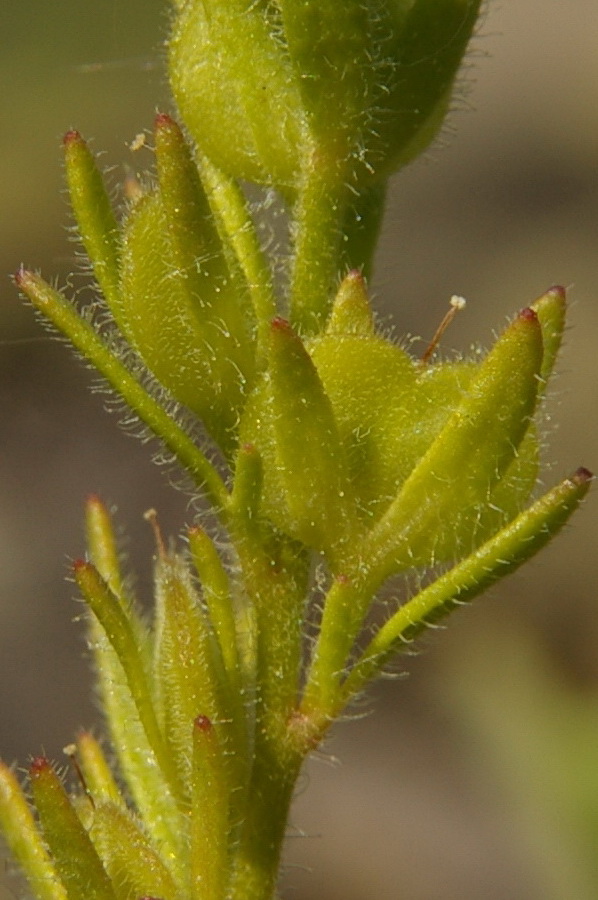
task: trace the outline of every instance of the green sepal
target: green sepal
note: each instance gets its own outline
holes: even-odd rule
[[[182,117],[203,152],[224,171],[237,178],[271,184],[283,190],[294,189],[314,160],[329,182],[349,181],[360,191],[385,178],[424,149],[437,132],[446,113],[454,80],[479,12],[480,0],[417,0],[409,5],[391,0],[372,2],[345,0],[341,9],[334,0],[280,0],[276,4],[248,3],[244,0],[191,0],[175,13],[169,49],[170,82]]]
[[[214,221],[195,166],[179,129],[168,116],[157,117],[155,135],[159,182],[157,189],[143,196],[131,210],[123,226],[123,238],[120,299],[111,309],[118,326],[152,372],[174,397],[194,412],[226,453],[231,454],[236,439],[235,428],[244,397],[254,375],[254,345],[252,311],[245,283],[228,266]]]
[[[124,804],[124,800],[120,792],[107,760],[99,743],[89,732],[80,732],[75,745],[76,751],[76,759],[84,778],[86,788],[90,796],[96,801],[108,801],[114,804]]]
[[[372,310],[364,278],[358,270],[351,270],[342,281],[335,297],[325,331],[326,335],[345,335],[349,334],[364,335],[374,335],[374,323]]]
[[[220,648],[223,663],[230,681],[238,691],[238,652],[235,615],[230,580],[213,540],[201,527],[194,527],[188,532],[189,547],[194,565],[200,579],[203,601]]]
[[[188,534],[191,557],[199,577],[203,602],[211,628],[210,637],[217,642],[217,647],[211,646],[214,663],[214,676],[217,682],[217,694],[223,707],[219,712],[222,717],[229,717],[225,727],[226,733],[221,735],[226,741],[230,759],[235,754],[234,764],[239,782],[234,800],[242,804],[240,782],[247,780],[242,768],[249,765],[250,754],[248,750],[251,740],[251,728],[250,721],[253,715],[249,698],[253,691],[255,677],[254,664],[247,659],[254,637],[247,597],[236,596],[233,587],[234,583],[227,572],[213,541],[203,529],[194,526]]]
[[[234,177],[287,189],[296,186],[307,145],[307,135],[300,95],[288,57],[281,45],[279,15],[272,4],[267,10],[264,3],[250,4],[243,0],[188,2],[175,16],[169,46],[169,71],[171,88],[184,123],[203,153],[226,173]]]
[[[162,773],[157,765],[148,766],[147,762],[154,754],[125,670],[120,656],[97,617],[90,615],[88,625],[89,643],[93,651],[98,687],[111,736],[121,770],[138,809],[156,841],[167,850],[174,859],[178,859],[180,852],[180,818],[174,796],[165,789]],[[148,629],[138,613],[124,586],[111,518],[103,502],[95,495],[90,495],[86,505],[86,525],[89,553],[92,561],[118,603],[129,626],[133,643],[139,658],[139,665],[145,672],[150,672],[151,640]],[[118,793],[103,762],[103,753],[91,735],[80,737],[77,746],[81,766],[92,795],[117,802]]]
[[[243,273],[251,300],[255,319],[257,323],[257,346],[256,353],[259,368],[264,364],[270,320],[276,315],[276,298],[269,261],[266,253],[260,242],[252,217],[248,201],[238,183],[216,166],[205,155],[198,158],[198,166],[204,188],[208,196],[225,251],[228,247],[235,256],[236,261]]]
[[[530,305],[536,313],[542,329],[543,347],[543,360],[540,375],[541,380],[540,393],[544,391],[554,367],[562,342],[565,327],[566,311],[566,290],[559,286],[554,286]]]
[[[395,24],[386,3],[373,5],[362,0],[345,0],[340,10],[336,3],[314,0],[298,3],[293,0],[279,0],[277,5],[280,10],[285,43],[300,93],[312,140],[317,147],[321,166],[330,166],[333,181],[344,170],[355,164],[352,158],[357,148],[358,138],[365,139],[366,121],[370,129],[373,111],[379,103],[386,75],[379,70],[388,52],[379,39]]]
[[[38,900],[67,900],[67,893],[60,879],[35,822],[29,805],[17,779],[9,767],[0,760],[0,829],[11,853],[25,875],[32,892]]]
[[[149,661],[151,650],[151,638],[149,630],[138,611],[136,604],[127,587],[122,575],[116,537],[113,526],[111,515],[100,497],[93,494],[88,496],[85,507],[85,520],[88,551],[91,561],[120,604],[134,632],[136,641],[142,655]]]
[[[134,816],[122,805],[104,801],[95,806],[91,820],[90,837],[111,881],[117,900],[127,900],[147,896],[158,897],[162,900],[177,900],[180,894],[171,874],[162,858]]]
[[[391,0],[392,14],[396,23],[385,49],[394,64],[385,83],[382,72],[380,82],[389,93],[382,95],[378,111],[379,120],[372,123],[373,138],[368,159],[378,177],[389,174],[421,154],[436,136],[447,114],[456,77],[479,15],[482,0],[418,0],[408,5]]]
[[[222,479],[216,469],[189,436],[156,399],[151,396],[98,334],[92,324],[79,315],[74,305],[38,276],[25,270],[20,270],[15,276],[16,285],[47,320],[68,338],[74,346],[99,372],[139,418],[165,445],[200,488],[204,490],[215,508],[219,509],[227,505],[228,493]]]
[[[340,163],[360,187],[367,181],[388,176],[399,164],[403,164],[423,150],[434,136],[445,115],[454,79],[477,18],[480,0],[420,0],[408,5],[391,0],[381,3],[365,3],[361,0],[345,0],[340,10],[335,2],[279,0],[288,52],[296,74],[310,129],[322,159],[333,165]]]
[[[543,351],[541,326],[534,311],[526,308],[510,325],[481,364],[463,398],[368,538],[364,552],[370,566],[384,578],[394,571],[413,566],[429,564],[467,552],[488,537],[478,525],[478,512],[484,509],[494,489],[516,457],[518,448],[529,427],[536,405]]]
[[[123,607],[92,564],[77,560],[73,568],[75,579],[88,605],[97,618],[113,648],[122,666],[130,693],[149,744],[163,775],[162,791],[165,796],[168,788],[174,798],[180,798],[182,787],[179,781],[177,769],[168,750],[158,723],[153,701],[150,676],[146,669],[144,656],[138,644],[134,630]],[[166,802],[164,796],[160,802]]]
[[[259,451],[253,444],[246,442],[240,445],[236,455],[234,481],[228,510],[231,516],[243,524],[245,530],[255,532],[259,527],[259,521],[260,503],[263,490],[263,462]]]
[[[222,203],[213,211],[205,189],[214,189],[213,177],[205,187],[191,151],[177,123],[167,115],[159,114],[155,121],[155,148],[160,195],[165,215],[172,253],[171,264],[183,280],[199,323],[212,328],[214,336],[207,331],[204,342],[211,342],[213,352],[227,354],[232,357],[246,379],[253,375],[254,359],[253,335],[254,327],[253,310],[242,261],[238,259],[236,246],[229,246],[227,229],[219,230],[222,220]]]
[[[344,705],[380,672],[394,654],[408,649],[413,640],[428,627],[444,617],[461,605],[471,602],[491,585],[511,573],[541,550],[562,529],[588,492],[593,476],[583,467],[553,488],[471,554],[403,605],[377,632],[354,665],[344,684],[338,707],[332,715],[339,714]]]
[[[330,402],[314,365],[302,341],[283,319],[274,319],[271,330],[268,376],[249,406],[241,431],[242,441],[256,446],[263,457],[264,487],[262,512],[281,530],[309,547],[324,551],[333,557],[339,545],[350,538],[354,524],[346,459]]]
[[[114,889],[90,838],[51,764],[44,758],[35,758],[30,767],[30,781],[33,800],[38,813],[42,829],[54,863],[66,890],[69,900],[117,900]]]
[[[97,282],[109,306],[118,302],[119,294],[120,245],[120,229],[104,184],[103,178],[86,143],[77,131],[68,131],[63,140],[66,172],[70,203],[77,222],[80,237],[93,267]]]
[[[515,457],[502,478],[491,492],[488,502],[479,512],[477,531],[477,541],[482,536],[489,536],[497,531],[522,511],[536,483],[540,469],[540,447],[537,433],[538,427],[532,423],[519,446]],[[543,355],[538,381],[538,400],[542,397],[546,391],[562,341],[565,326],[566,308],[566,296],[563,288],[552,287],[529,307],[536,312],[542,333]]]
[[[400,483],[405,480],[419,457],[427,447],[426,438],[434,423],[427,428],[421,424],[427,410],[422,410],[417,395],[417,365],[402,348],[375,334],[350,332],[345,334],[337,333],[327,334],[308,343],[309,352],[333,409],[341,443],[347,458],[352,492],[356,498],[356,506],[365,525],[371,524],[389,504]],[[363,309],[360,315],[363,325],[365,317]]]
[[[92,561],[113,592],[124,599],[124,586],[116,538],[109,511],[99,496],[95,494],[90,494],[85,505],[85,518],[87,545]]]
[[[230,873],[229,838],[231,826],[229,819],[230,783],[227,761],[216,730],[209,717],[200,714],[193,723],[193,737],[191,780],[190,846],[191,866],[191,895],[194,900],[225,900]]]
[[[220,647],[201,605],[185,560],[178,554],[161,551],[156,562],[155,575],[155,598],[156,602],[154,664],[155,699],[161,726],[167,742],[169,757],[173,760],[188,803],[191,772],[193,722],[198,714],[205,715],[215,722],[230,723],[222,728],[231,732],[231,710],[227,701],[227,682]]]

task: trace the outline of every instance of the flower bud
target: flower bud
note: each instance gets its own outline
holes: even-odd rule
[[[445,115],[457,71],[476,21],[481,0],[344,0],[340,9],[337,0],[282,0],[267,4],[235,0],[189,0],[175,13],[169,48],[171,84],[182,118],[203,153],[229,175],[294,191],[305,171],[315,164],[335,183],[348,182],[359,191],[380,180],[421,152],[435,135]]]
[[[223,451],[230,456],[236,446],[236,426],[240,409],[255,373],[255,319],[247,281],[233,246],[218,230],[218,213],[213,213],[198,171],[180,128],[168,115],[158,114],[155,121],[155,149],[158,175],[156,187],[135,197],[121,227],[114,213],[94,157],[78,133],[71,131],[64,138],[65,158],[70,197],[83,244],[92,262],[94,273],[117,327],[158,381],[179,401],[196,414]]]
[[[234,429],[247,385],[253,374],[252,312],[245,286],[226,256],[197,173],[178,127],[168,116],[157,116],[155,137],[159,184],[156,190],[143,196],[132,209],[123,229],[120,306],[111,309],[119,326],[151,370],[173,395],[196,413],[226,453],[234,444]]]
[[[538,443],[532,419],[543,380],[549,375],[562,330],[564,301],[554,290],[519,315],[481,362],[461,361],[424,365],[391,341],[375,333],[368,316],[367,299],[355,273],[350,273],[340,287],[325,334],[305,342],[301,364],[292,363],[288,347],[279,362],[273,355],[266,378],[255,389],[245,409],[241,427],[241,441],[255,444],[263,459],[262,513],[284,532],[337,558],[357,532],[371,532],[372,560],[380,548],[380,564],[388,573],[413,565],[426,565],[456,557],[485,540],[521,512],[535,483],[538,466]],[[292,375],[282,381],[283,361]]]

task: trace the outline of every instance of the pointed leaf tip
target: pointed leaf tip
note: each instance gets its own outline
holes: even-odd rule
[[[170,131],[174,132],[178,135],[180,135],[181,140],[184,140],[180,126],[174,118],[167,113],[157,112],[154,119],[154,128],[155,132],[161,132]]]
[[[338,288],[332,307],[326,328],[326,333],[330,335],[356,334],[363,335],[373,334],[374,328],[372,311],[368,295],[366,280],[361,271],[357,269],[351,269],[342,280]]]
[[[532,323],[538,323],[538,318],[537,313],[530,307],[524,307],[519,313],[517,319],[522,321],[526,321]]]
[[[561,285],[552,285],[545,293],[560,298],[564,303],[567,298],[567,291],[565,287]]]
[[[154,124],[156,128],[166,125],[174,124],[174,121],[170,115],[166,113],[161,112],[157,112],[154,119]]]
[[[361,283],[365,283],[365,279],[361,271],[356,268],[352,268],[354,269],[349,270],[344,280]]]
[[[20,266],[13,276],[13,281],[18,289],[26,292],[29,284],[31,284],[35,278],[34,274],[23,266]]]
[[[85,142],[80,133],[80,132],[74,129],[71,129],[66,132],[63,137],[63,146],[66,148],[75,144],[84,144]]]
[[[13,274],[12,278],[14,283],[15,283],[16,287],[20,289],[21,287],[23,276],[25,274],[25,270],[21,267]]]
[[[51,769],[51,765],[48,759],[43,756],[37,756],[32,759],[29,768],[29,774],[32,779],[38,777],[45,772]]]
[[[179,124],[169,114],[158,112],[154,119],[154,131],[156,139],[166,138],[167,141],[169,137],[180,143],[184,143],[185,140]]]

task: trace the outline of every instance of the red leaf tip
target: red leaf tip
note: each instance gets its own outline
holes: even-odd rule
[[[47,758],[43,756],[38,756],[33,758],[30,764],[29,769],[29,773],[32,778],[51,768],[51,764]]]
[[[30,274],[27,269],[25,269],[23,265],[13,274],[13,280],[17,288],[21,288],[24,282]]]
[[[64,134],[63,139],[63,146],[67,147],[77,143],[84,143],[83,139],[80,133],[76,129],[71,129]]]
[[[156,129],[165,128],[170,128],[174,127],[178,129],[178,127],[175,121],[171,116],[166,113],[158,112],[155,117],[154,122],[154,126]]]
[[[559,298],[562,302],[566,302],[567,292],[565,287],[561,285],[553,285],[545,292]]]
[[[519,313],[518,318],[524,321],[536,323],[538,319],[537,313],[530,307],[527,307],[522,309]]]
[[[580,467],[572,474],[571,481],[580,486],[586,484],[594,479],[594,475],[591,471],[584,467]]]
[[[356,282],[361,282],[359,283],[366,281],[362,273],[359,269],[350,269],[346,276],[345,280]]]

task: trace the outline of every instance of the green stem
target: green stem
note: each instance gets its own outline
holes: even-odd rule
[[[253,788],[241,839],[235,851],[235,864],[231,889],[229,895],[232,900],[271,900],[275,893],[282,850],[293,792],[303,758],[299,753],[280,754],[273,743],[262,739],[256,745],[256,758],[253,775]]]
[[[343,239],[342,250],[343,268],[349,271],[358,270],[368,282],[371,279],[376,249],[384,212],[387,188],[387,181],[382,181],[350,201],[347,208],[343,230]]]
[[[350,652],[354,644],[378,584],[365,580],[340,576],[332,584],[325,598],[318,638],[314,650],[300,709],[302,714],[310,719],[326,720],[336,707],[341,684],[345,676]]]
[[[253,223],[246,199],[237,183],[220,170],[206,157],[201,157],[198,162],[204,188],[208,191],[209,199],[230,244],[234,251],[247,283],[257,322],[258,358],[263,361],[269,330],[269,325],[277,310],[271,271],[265,253],[260,245],[256,229]]]
[[[297,702],[301,660],[301,642],[308,577],[308,557],[289,540],[248,533],[237,539],[236,544],[243,574],[243,583],[252,602],[256,624],[256,676],[254,760],[247,799],[247,805],[234,853],[233,887],[229,895],[236,900],[270,900],[275,887],[288,814],[294,786],[304,754],[292,736],[289,728]]]
[[[303,335],[317,333],[323,329],[331,304],[335,288],[341,275],[341,255],[343,232],[348,203],[349,192],[340,174],[333,180],[328,169],[318,165],[316,159],[306,171],[294,209],[294,267],[292,273],[290,319],[293,326]]]

